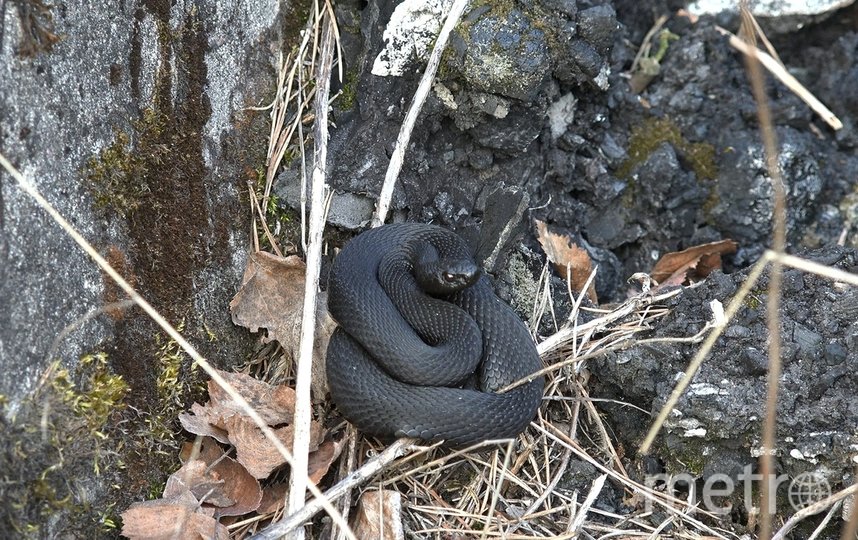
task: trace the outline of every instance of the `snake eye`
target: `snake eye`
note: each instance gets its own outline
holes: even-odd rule
[[[442,275],[445,281],[450,282],[454,282],[456,278],[456,275],[452,273],[448,272],[444,272]]]

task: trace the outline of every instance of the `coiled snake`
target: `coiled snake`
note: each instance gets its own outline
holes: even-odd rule
[[[347,244],[334,261],[328,282],[328,309],[338,324],[327,349],[326,370],[331,395],[342,415],[366,433],[384,437],[414,437],[430,442],[444,439],[450,446],[463,446],[489,439],[514,437],[526,428],[539,407],[544,383],[541,376],[500,395],[494,392],[540,369],[542,365],[529,332],[512,310],[495,295],[486,276],[482,275],[463,240],[453,232],[432,225],[407,223],[387,225],[361,233]]]

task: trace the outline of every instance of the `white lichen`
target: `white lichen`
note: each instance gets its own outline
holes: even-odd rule
[[[408,67],[416,60],[425,60],[440,31],[441,25],[452,5],[452,0],[406,0],[396,7],[383,34],[385,46],[373,63],[372,74],[378,76],[402,76]]]

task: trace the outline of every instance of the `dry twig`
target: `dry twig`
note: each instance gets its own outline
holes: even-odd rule
[[[306,268],[304,298],[299,351],[296,373],[296,399],[294,415],[293,470],[307,471],[310,440],[310,425],[312,417],[311,386],[314,341],[316,322],[316,308],[325,217],[327,144],[328,136],[328,101],[334,45],[332,13],[323,19],[322,49],[317,79],[317,89],[315,107],[315,146],[308,246],[306,257]],[[291,515],[306,504],[307,474],[291,474],[290,479],[290,492],[286,511]],[[303,540],[304,529],[295,529],[293,537],[297,540]]]
[[[839,130],[843,128],[843,124],[835,114],[820,101],[776,60],[769,55],[747,44],[734,34],[723,28],[717,27],[718,31],[729,38],[729,42],[732,47],[746,55],[756,55],[757,60],[770,72],[809,106],[815,112],[834,130]]]

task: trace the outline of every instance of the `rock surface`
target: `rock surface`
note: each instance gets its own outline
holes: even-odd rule
[[[776,455],[778,472],[793,478],[810,471],[822,474],[831,486],[849,482],[853,476],[850,464],[857,442],[855,430],[858,420],[854,391],[858,383],[858,294],[856,290],[794,269],[784,274],[781,330],[783,363],[778,408],[778,432],[781,443]],[[768,272],[764,274],[724,332],[669,419],[657,453],[671,473],[688,473],[704,479],[722,473],[736,478],[746,467],[755,470],[761,447],[759,421],[764,415],[768,364],[766,345],[768,333],[766,314]],[[636,404],[657,415],[699,344],[654,343],[609,355],[594,363],[593,395]],[[693,336],[713,317],[708,304],[715,299],[726,305],[748,276],[745,271],[728,275],[716,273],[698,287],[687,290],[670,302],[671,314],[651,333],[652,338]],[[648,416],[626,407],[605,403],[613,424],[625,441],[640,441],[649,425]],[[832,247],[801,254],[804,258],[854,273],[858,270],[858,251]],[[744,502],[737,492],[736,505]]]
[[[269,47],[279,42],[284,13],[279,2],[259,2],[245,6],[210,0],[199,2],[92,2],[85,8],[26,1],[2,3],[0,44],[0,150],[108,261],[175,325],[182,324],[186,334],[214,364],[230,365],[247,357],[253,340],[232,325],[227,306],[241,279],[247,251],[246,172],[263,163],[267,131],[265,114],[244,110],[269,98],[274,78]],[[7,532],[35,525],[38,537],[95,537],[98,519],[144,496],[164,478],[157,457],[160,441],[147,448],[134,431],[145,420],[111,415],[106,442],[94,443],[90,432],[79,432],[78,419],[66,418],[59,403],[45,420],[57,429],[47,441],[30,436],[32,391],[54,361],[74,373],[82,356],[106,351],[111,373],[119,374],[129,386],[127,402],[156,426],[167,341],[140,310],[112,305],[125,297],[55,222],[18,188],[11,176],[0,171],[0,382],[6,420],[17,417],[18,427],[6,426],[33,457],[23,466],[12,447],[16,439],[5,437],[0,459],[5,499],[21,501],[21,508],[0,510],[0,527]],[[120,458],[129,469],[122,473],[109,450],[124,445]],[[93,476],[93,459],[101,459],[104,477]],[[74,439],[59,455],[54,443]],[[179,437],[174,417],[164,424]],[[47,485],[38,494],[30,490],[41,481]],[[80,391],[87,382],[75,379]],[[110,484],[124,486],[119,494]]]

